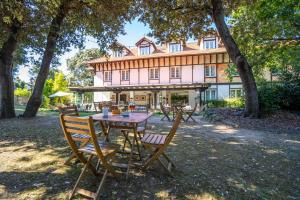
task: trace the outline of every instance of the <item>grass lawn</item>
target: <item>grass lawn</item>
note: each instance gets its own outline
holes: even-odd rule
[[[128,183],[123,176],[120,180],[107,177],[100,199],[214,199],[300,199],[300,135],[277,134],[245,129],[234,129],[221,124],[211,124],[196,116],[197,123],[181,124],[176,136],[167,151],[177,166],[177,170],[174,173],[174,178],[168,177],[158,165],[147,171],[133,170]],[[66,199],[80,172],[81,165],[66,166],[62,165],[70,152],[59,125],[57,112],[40,112],[38,117],[30,119],[18,119],[0,120],[0,199]],[[154,131],[165,134],[170,129],[171,123],[159,121],[160,116],[153,116],[149,122]],[[90,175],[85,178],[83,186],[91,190],[96,189],[100,179]],[[121,142],[122,137],[115,130],[112,134],[115,142]],[[80,195],[75,199],[84,199]]]

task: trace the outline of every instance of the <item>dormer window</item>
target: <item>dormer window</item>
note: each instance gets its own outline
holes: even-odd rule
[[[204,38],[203,44],[203,48],[206,49],[212,49],[216,48],[216,38]]]
[[[181,44],[179,43],[170,43],[169,46],[169,52],[173,53],[174,52],[180,52],[181,50]]]
[[[113,51],[113,57],[123,57],[123,51]]]
[[[150,45],[141,45],[140,48],[140,55],[149,55],[150,53]]]

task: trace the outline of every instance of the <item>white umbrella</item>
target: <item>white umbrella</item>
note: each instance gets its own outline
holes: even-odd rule
[[[64,91],[59,91],[49,96],[50,98],[59,97],[63,97],[67,96],[72,95],[72,93],[62,92]]]

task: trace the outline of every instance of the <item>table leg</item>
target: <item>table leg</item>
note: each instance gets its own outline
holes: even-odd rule
[[[133,137],[131,145],[131,149],[129,158],[127,171],[126,175],[126,179],[128,179],[129,174],[130,170],[130,167],[132,164],[133,155],[135,146],[135,141],[137,146],[137,147],[140,160],[141,160],[141,154],[139,145],[137,137],[137,124],[133,124],[133,129],[134,137]]]
[[[107,127],[105,123],[102,121],[100,121],[100,124],[105,137],[107,143],[108,142],[110,141],[109,138],[109,126]]]

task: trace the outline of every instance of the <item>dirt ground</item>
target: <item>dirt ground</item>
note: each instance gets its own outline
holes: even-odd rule
[[[196,117],[198,123],[182,123],[175,137],[167,151],[177,167],[173,178],[168,176],[157,164],[147,171],[142,171],[137,168],[131,172],[128,182],[124,177],[118,180],[108,177],[99,199],[202,199],[206,200],[219,199],[300,199],[300,134],[281,134],[238,128],[232,128],[222,124],[211,124],[200,117]],[[33,119],[13,119],[0,121],[0,199],[66,199],[78,176],[82,165],[64,166],[63,162],[69,155],[70,151],[60,129],[57,116],[40,116]],[[149,121],[152,131],[166,134],[170,128],[171,123],[165,121],[161,123],[159,116],[153,116]],[[85,178],[83,186],[95,191],[100,179],[90,175]],[[78,195],[75,199],[85,199]],[[113,135],[119,135],[115,131]],[[115,138],[120,140],[120,136]]]

